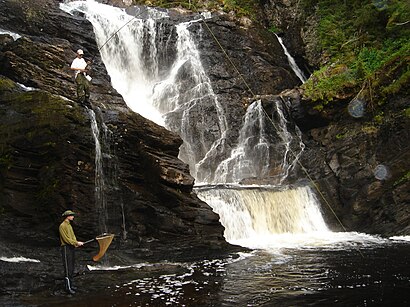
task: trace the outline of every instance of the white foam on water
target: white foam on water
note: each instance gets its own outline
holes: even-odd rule
[[[390,240],[401,241],[406,241],[410,242],[410,235],[406,236],[393,236],[389,238]]]
[[[9,35],[15,40],[19,39],[20,37],[21,39],[21,35],[18,34],[14,32],[6,30],[0,28],[0,34],[5,34]]]
[[[39,263],[40,261],[36,259],[27,258],[25,257],[20,256],[18,257],[0,257],[0,260],[6,262],[11,262],[15,263],[22,262],[30,262]]]
[[[230,243],[248,247],[253,249],[274,250],[287,248],[296,249],[307,249],[322,248],[338,250],[360,247],[369,247],[377,245],[390,243],[391,241],[387,239],[362,233],[354,232],[342,232],[323,231],[319,232],[299,233],[292,233],[274,234],[263,236],[257,236],[244,239],[231,240]]]
[[[136,264],[123,266],[116,265],[118,266],[113,266],[93,265],[87,265],[87,268],[91,271],[114,271],[126,269],[135,268],[150,267],[154,265],[155,264],[145,263],[140,263]]]

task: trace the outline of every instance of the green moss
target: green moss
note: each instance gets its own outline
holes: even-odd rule
[[[380,113],[374,116],[374,118],[373,118],[376,123],[380,125],[381,124],[383,123],[384,112],[380,112]]]
[[[395,187],[400,185],[404,183],[409,181],[410,179],[410,171],[408,171],[402,175],[397,181],[395,181],[393,185],[395,186]]]
[[[203,10],[222,10],[226,12],[235,12],[236,15],[240,17],[242,16],[246,16],[254,20],[256,20],[257,11],[259,10],[259,5],[258,1],[254,0],[226,0],[210,1],[194,0],[182,1],[178,0],[174,1],[170,0],[134,0],[132,4],[141,5],[147,5],[166,8],[180,7],[194,11]]]
[[[315,72],[307,82],[300,87],[305,89],[304,95],[313,101],[321,100],[323,104],[326,104],[338,97],[344,97],[348,93],[357,85],[355,77],[352,71],[345,65],[341,64],[342,65],[332,65],[326,66]]]
[[[342,139],[346,137],[346,133],[340,133],[336,135],[336,139],[338,140]]]
[[[326,57],[326,65],[314,72],[310,80],[304,85],[306,89],[305,97],[314,101],[323,100],[323,106],[336,98],[346,98],[350,90],[350,96],[355,96],[360,92],[363,98],[371,102],[376,100],[379,105],[387,102],[389,95],[401,94],[406,96],[410,82],[410,43],[408,39],[410,32],[408,25],[410,18],[410,2],[405,0],[377,1],[367,1],[351,0],[343,1],[319,0],[302,0],[302,7],[311,9],[304,10],[306,14],[314,14],[319,17],[319,22],[316,30],[319,35],[319,52]],[[343,73],[331,67],[346,67]]]
[[[371,124],[368,124],[364,126],[361,128],[361,132],[362,131],[367,134],[374,134],[378,132],[379,130],[376,126]]]
[[[271,26],[268,30],[269,32],[276,33],[280,32],[280,29],[275,26],[276,25],[271,25]]]
[[[16,88],[18,86],[11,80],[6,78],[0,77],[0,93],[3,92],[10,91]]]

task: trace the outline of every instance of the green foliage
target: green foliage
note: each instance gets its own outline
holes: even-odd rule
[[[397,186],[409,181],[410,179],[410,171],[407,171],[404,175],[395,182],[394,181],[394,186]]]
[[[357,60],[352,63],[358,71],[359,75],[368,76],[374,73],[378,69],[382,66],[383,62],[383,53],[376,49],[372,48],[365,47],[358,52]]]
[[[305,90],[305,94],[314,101],[321,100],[326,104],[331,101],[336,97],[340,98],[345,96],[350,89],[356,85],[355,80],[355,76],[352,71],[344,65],[330,65],[324,67],[313,74],[309,80],[303,86]]]
[[[380,113],[374,116],[374,121],[378,124],[382,124],[383,122],[384,112],[380,112]]]
[[[351,90],[350,96],[355,96],[359,93],[370,101],[376,100],[384,104],[388,95],[396,94],[408,89],[410,78],[410,39],[410,1],[400,0],[369,0],[365,1],[351,0],[340,1],[322,0],[302,0],[302,6],[315,5],[316,12],[320,17],[317,31],[320,39],[320,50],[327,60],[326,65],[314,73],[307,83],[302,86],[306,89],[305,95],[314,101],[321,100],[326,104],[336,98],[349,98],[348,90]],[[346,67],[342,72],[333,67],[342,66]]]
[[[238,16],[247,16],[251,18],[255,18],[256,12],[258,8],[258,2],[254,0],[222,0],[224,5],[224,10],[230,11],[234,11]]]
[[[280,32],[280,30],[274,25],[272,25],[268,30],[269,32],[276,33]]]
[[[149,5],[159,7],[167,8],[180,7],[194,11],[203,10],[203,9],[210,10],[221,9],[226,12],[234,12],[238,16],[246,16],[252,19],[256,19],[256,13],[259,8],[259,3],[255,0],[223,0],[213,1],[191,0],[182,1],[178,0],[174,1],[170,0],[134,0],[132,4]]]

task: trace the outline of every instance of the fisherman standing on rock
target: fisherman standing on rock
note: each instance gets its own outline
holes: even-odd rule
[[[90,105],[89,98],[90,100],[90,86],[91,76],[87,75],[88,69],[88,65],[92,63],[90,61],[86,62],[83,57],[84,53],[82,49],[78,49],[77,52],[77,57],[73,61],[71,65],[71,70],[75,70],[75,82],[77,86],[77,96],[78,102],[84,105]]]

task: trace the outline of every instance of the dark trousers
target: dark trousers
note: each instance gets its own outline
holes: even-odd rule
[[[77,78],[76,76],[75,82],[77,86],[77,96],[78,102],[82,104],[87,103],[89,102],[90,94],[90,82],[88,81],[83,73],[78,73]]]
[[[72,284],[72,280],[74,275],[75,253],[75,247],[71,245],[65,245],[61,247],[62,258],[65,276],[66,282],[65,280],[66,286],[66,287],[71,288]]]

